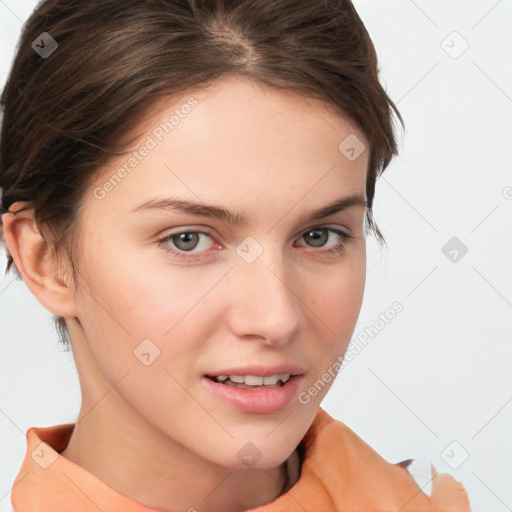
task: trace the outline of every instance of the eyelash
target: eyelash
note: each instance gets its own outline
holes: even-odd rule
[[[171,254],[178,260],[196,261],[202,257],[202,251],[198,253],[194,253],[172,249],[170,245],[166,243],[171,241],[174,236],[187,233],[201,234],[212,237],[211,233],[207,231],[197,230],[185,230],[169,234],[157,241],[158,245],[162,247],[164,251]],[[321,251],[333,256],[335,256],[343,253],[345,249],[345,244],[353,238],[353,235],[336,228],[325,226],[311,228],[305,231],[302,236],[305,234],[316,230],[325,229],[329,232],[333,232],[341,237],[342,242],[327,250]]]

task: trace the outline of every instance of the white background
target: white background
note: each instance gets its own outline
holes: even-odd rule
[[[374,210],[376,220],[389,246],[381,251],[372,237],[368,238],[368,269],[365,299],[352,342],[374,327],[366,345],[342,371],[321,407],[347,425],[390,462],[422,456],[430,460],[440,472],[447,472],[466,485],[474,512],[502,512],[512,509],[512,277],[512,40],[512,0],[353,0],[373,40],[379,56],[382,83],[404,117],[407,131],[401,137],[401,155],[394,160],[377,183]],[[0,512],[10,510],[10,488],[26,452],[25,431],[31,426],[45,426],[76,421],[80,403],[80,390],[71,354],[59,351],[50,316],[12,273],[3,277],[5,263],[0,264]],[[36,4],[28,0],[0,0],[0,83],[3,87],[22,25]],[[456,263],[450,260],[441,249],[455,236],[469,249]],[[376,322],[398,300],[404,307],[387,325]],[[462,38],[470,45],[459,57],[464,44]],[[468,454],[467,460],[455,467]]]

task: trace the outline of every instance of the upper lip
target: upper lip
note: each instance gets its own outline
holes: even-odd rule
[[[220,375],[248,375],[265,377],[282,374],[299,375],[304,373],[304,370],[301,366],[293,364],[281,364],[272,366],[258,365],[254,365],[243,367],[239,367],[217,370],[207,373],[206,376],[212,377],[216,377]]]

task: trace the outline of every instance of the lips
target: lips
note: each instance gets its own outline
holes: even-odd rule
[[[283,385],[265,386],[239,387],[241,385],[233,386],[218,382],[213,378],[205,375],[201,380],[201,383],[212,397],[236,409],[241,412],[255,414],[268,414],[281,412],[291,407],[293,399],[297,394],[304,378],[304,374],[296,374],[288,379]],[[254,372],[254,368],[242,368],[243,372],[250,371]],[[234,371],[235,369],[226,369],[225,371]],[[277,370],[272,366],[272,372]],[[280,366],[278,371],[283,370]]]
[[[204,376],[212,378],[213,377],[234,375],[245,376],[249,375],[253,376],[268,377],[278,375],[288,374],[292,376],[303,374],[305,370],[299,365],[287,363],[270,366],[260,365],[254,365],[242,367],[224,368],[209,372]]]

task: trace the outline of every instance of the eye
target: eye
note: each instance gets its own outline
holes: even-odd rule
[[[313,240],[313,247],[324,247],[325,242],[331,233],[335,234],[342,240],[339,242],[330,248],[322,252],[329,254],[343,253],[345,247],[345,243],[353,237],[350,233],[331,227],[316,227],[310,229],[303,234],[301,238]]]
[[[171,254],[177,259],[191,261],[197,260],[202,257],[202,253],[208,251],[208,244],[201,244],[202,240],[208,239],[213,240],[210,232],[199,230],[184,230],[177,232],[171,233],[160,239],[157,242],[165,251]],[[354,237],[351,234],[336,228],[330,227],[315,227],[304,232],[301,238],[313,240],[313,244],[309,247],[323,247],[331,234],[333,233],[339,237],[341,241],[335,244],[330,249],[314,252],[318,252],[329,255],[335,255],[343,252],[345,247],[345,242]],[[198,247],[200,250],[193,252]],[[214,245],[215,244],[210,244],[210,248]]]
[[[188,231],[182,231],[169,234],[162,239],[158,240],[158,244],[162,246],[164,250],[174,255],[178,259],[186,259],[193,260],[198,258],[199,254],[189,252],[193,249],[200,247],[201,238],[211,238],[210,233],[206,231],[194,230],[190,230]],[[177,247],[178,251],[172,248],[167,242],[172,242]],[[203,246],[202,250],[206,250]]]

